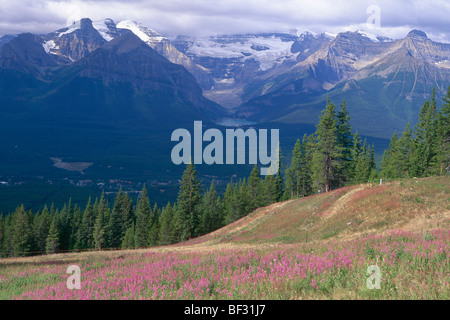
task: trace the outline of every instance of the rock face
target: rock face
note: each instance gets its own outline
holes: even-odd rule
[[[41,37],[30,33],[26,33],[13,38],[5,44],[2,47],[0,51],[0,69],[7,70],[15,70],[24,73],[31,74],[36,77],[41,77],[44,69],[58,65],[57,64],[56,60],[51,56],[47,54],[43,46],[44,41]]]
[[[199,65],[194,62],[182,52],[181,52],[172,44],[170,40],[157,32],[137,22],[129,20],[124,20],[117,24],[117,29],[126,29],[131,31],[158,53],[166,58],[173,63],[184,66],[195,78],[199,84],[204,89],[210,89],[213,84],[213,80],[209,74],[209,70]]]
[[[93,26],[92,22],[89,18],[84,18],[68,27],[59,30],[44,36],[46,46],[49,53],[62,57],[68,62],[78,60],[84,57],[106,43],[106,41]]]
[[[144,93],[156,94],[168,97],[191,103],[195,106],[208,105],[207,100],[202,97],[202,91],[191,74],[186,69],[179,65],[172,63],[166,59],[140,40],[136,35],[131,32],[123,32],[121,36],[107,43],[91,54],[71,65],[68,72],[75,72],[79,77],[99,80],[106,85],[113,85],[117,83],[131,83],[137,92]]]

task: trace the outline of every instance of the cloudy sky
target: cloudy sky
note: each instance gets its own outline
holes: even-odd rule
[[[25,32],[45,33],[65,27],[73,21],[87,16],[95,21],[111,17],[116,23],[126,18],[138,21],[163,34],[170,37],[182,34],[196,36],[219,34],[286,31],[290,30],[337,33],[344,31],[360,29],[394,38],[404,37],[411,29],[420,29],[426,32],[430,38],[436,41],[450,42],[450,0],[415,0],[411,1],[397,0],[307,0],[136,0],[124,1],[110,0],[82,1],[78,0],[54,1],[36,0],[0,0],[0,35]]]

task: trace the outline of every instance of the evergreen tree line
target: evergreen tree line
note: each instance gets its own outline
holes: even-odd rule
[[[349,114],[344,100],[339,109],[328,99],[314,134],[306,135],[296,141],[292,154],[292,160],[282,177],[282,163],[280,159],[278,174],[261,177],[256,165],[248,178],[229,182],[222,197],[218,195],[213,182],[204,193],[193,164],[187,165],[182,177],[177,200],[173,205],[169,202],[165,207],[151,206],[145,185],[135,206],[127,193],[119,191],[111,207],[104,194],[93,202],[89,199],[84,209],[69,202],[61,209],[47,208],[35,213],[21,205],[12,213],[0,218],[0,255],[4,257],[94,249],[140,248],[177,243],[214,231],[245,216],[257,208],[284,200],[307,196],[319,191],[327,192],[343,186],[368,182],[381,177],[385,178],[418,177],[447,173],[450,159],[450,86],[442,106],[438,108],[434,90],[430,101],[425,102],[421,110],[418,123],[413,133],[409,124],[399,139],[394,132],[389,148],[383,155],[381,175],[376,171],[374,145],[369,146],[366,140],[362,141],[358,132],[352,132]]]
[[[409,122],[400,137],[395,132],[391,139],[389,147],[383,154],[381,169],[381,176],[392,179],[414,177],[424,177],[432,175],[441,175],[445,174],[449,171],[450,159],[450,85],[443,100],[443,104],[439,107],[436,98],[435,90],[433,90],[430,100],[425,102],[420,111],[418,122],[413,130]]]
[[[127,193],[120,190],[111,207],[103,192],[100,198],[93,201],[89,199],[84,209],[69,202],[60,210],[52,205],[50,209],[46,206],[35,214],[21,205],[14,212],[0,218],[0,256],[4,257],[86,250],[119,249],[137,248],[178,243],[214,231],[242,217],[259,207],[282,200],[282,178],[280,174],[262,179],[256,165],[251,173],[247,183],[246,178],[236,183],[230,182],[222,198],[218,194],[213,183],[204,193],[193,164],[189,164],[184,171],[177,201],[173,206],[170,202],[164,207],[160,209],[156,203],[151,207],[145,184],[135,206]]]
[[[339,110],[328,98],[326,106],[322,112],[314,134],[303,136],[302,140],[298,139],[292,152],[292,160],[285,173],[285,187],[283,196],[284,200],[312,195],[317,192],[325,192],[348,185],[363,183],[378,178],[378,174],[375,162],[375,148],[373,144],[369,147],[366,138],[363,142],[357,131],[353,134],[350,122],[350,116],[344,99]]]

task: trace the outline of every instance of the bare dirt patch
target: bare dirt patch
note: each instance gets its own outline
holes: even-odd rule
[[[83,171],[94,164],[93,162],[63,162],[61,158],[53,157],[49,158],[54,162],[54,166],[58,168],[70,171],[78,171],[82,174],[84,174],[84,172]]]

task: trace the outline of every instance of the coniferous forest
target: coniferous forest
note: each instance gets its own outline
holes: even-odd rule
[[[298,139],[293,149],[291,163],[283,168],[283,158],[280,153],[280,169],[276,175],[261,177],[256,165],[248,178],[229,182],[223,195],[218,194],[213,183],[208,187],[200,184],[194,164],[187,165],[182,177],[177,200],[162,207],[150,203],[145,185],[137,202],[133,203],[128,194],[120,190],[112,204],[107,201],[103,193],[99,200],[89,198],[83,207],[69,201],[61,208],[47,207],[37,212],[26,210],[22,204],[14,212],[0,217],[0,253],[2,257],[86,250],[125,249],[166,245],[184,241],[208,233],[245,216],[257,208],[281,201],[311,195],[318,192],[325,192],[345,186],[384,179],[393,179],[448,174],[450,162],[450,87],[440,103],[434,90],[429,101],[425,102],[420,112],[418,123],[413,128],[409,123],[401,135],[394,133],[388,149],[384,151],[380,171],[376,167],[374,145],[370,145],[351,129],[350,116],[344,100],[338,108],[329,98],[316,127],[316,132]]]

